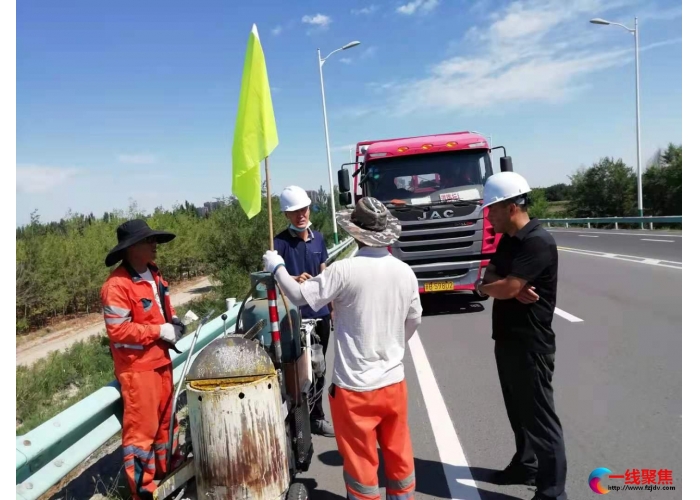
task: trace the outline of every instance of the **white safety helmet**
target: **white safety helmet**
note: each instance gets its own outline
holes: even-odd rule
[[[482,210],[488,206],[492,205],[501,201],[521,196],[531,191],[527,181],[518,173],[506,171],[494,174],[487,179],[483,191],[483,201]]]
[[[297,186],[288,186],[283,189],[280,198],[281,208],[283,212],[292,212],[311,205],[311,200],[304,189]]]

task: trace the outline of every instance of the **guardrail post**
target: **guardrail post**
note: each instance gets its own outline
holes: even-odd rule
[[[591,229],[591,224],[589,221],[587,224],[588,229]]]
[[[617,230],[619,229],[618,222],[615,222],[615,229]]]
[[[650,230],[654,230],[654,227],[653,222],[650,222],[649,224]]]
[[[565,223],[565,227],[568,228],[569,228],[569,223],[567,223],[569,222]]]

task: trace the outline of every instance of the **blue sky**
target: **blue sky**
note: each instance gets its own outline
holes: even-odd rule
[[[350,160],[350,144],[363,140],[467,130],[493,135],[494,145],[505,145],[516,169],[538,187],[565,181],[577,169],[607,155],[621,158],[635,167],[634,65],[633,37],[619,27],[589,25],[589,18],[602,17],[632,26],[635,13],[640,19],[640,62],[643,163],[660,147],[681,141],[681,2],[654,0],[492,0],[304,1],[113,2],[24,0],[17,4],[17,225],[28,222],[31,210],[38,209],[43,221],[59,219],[69,210],[101,216],[104,211],[128,208],[130,198],[147,211],[187,200],[196,204],[230,194],[231,174],[230,154],[245,47],[253,23],[257,24],[266,57],[280,142],[271,159],[273,192],[292,182],[312,190],[328,183],[316,48],[325,54],[355,39],[362,45],[333,55],[324,67],[334,174],[341,163]]]

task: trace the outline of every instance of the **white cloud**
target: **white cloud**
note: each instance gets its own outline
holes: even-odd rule
[[[429,12],[433,10],[438,6],[439,0],[414,0],[404,5],[400,6],[396,9],[396,12],[406,15],[412,15],[418,12],[424,13]]]
[[[678,38],[669,39],[656,42],[640,47],[640,52],[642,52],[665,46],[671,45],[678,44],[682,43],[682,38],[678,37]]]
[[[373,57],[376,53],[377,49],[373,46],[369,47],[363,51],[361,56],[364,60],[366,58]]]
[[[587,22],[590,17],[600,16],[609,9],[623,7],[628,0],[609,1],[603,0],[520,0],[490,14],[488,23],[478,30],[469,29],[458,46],[460,55],[442,61],[433,66],[426,77],[388,85],[385,95],[395,114],[402,115],[422,110],[441,111],[464,111],[498,106],[510,102],[560,102],[586,87],[585,77],[599,71],[633,61],[632,47],[624,39],[613,41]],[[381,85],[374,85],[375,90],[382,90]],[[417,0],[408,5],[421,3]]]
[[[271,30],[272,34],[275,36],[279,35],[283,30],[282,26],[278,26],[280,25],[277,26]]]
[[[682,7],[664,8],[653,6],[647,10],[640,13],[639,18],[642,23],[649,20],[660,20],[660,21],[677,19],[682,17]],[[621,22],[631,28],[633,27],[632,23]]]
[[[369,6],[359,9],[352,9],[351,12],[354,15],[370,15],[377,11],[380,8],[376,5],[373,4]]]
[[[338,111],[338,117],[343,118],[347,118],[356,119],[364,117],[374,112],[377,112],[378,109],[374,107],[355,105],[355,106],[343,108]]]
[[[62,184],[67,182],[79,172],[74,168],[68,168],[54,167],[35,165],[16,165],[16,187],[18,191],[28,194],[36,194],[47,193]]]
[[[157,159],[154,155],[146,154],[122,154],[117,156],[120,163],[131,164],[152,164],[156,163]]]
[[[378,83],[380,82],[371,82],[367,84],[368,88],[374,91],[384,91],[389,90],[395,88],[397,84],[396,83],[396,82],[391,81],[393,82]]]
[[[323,28],[327,28],[332,21],[330,17],[319,13],[313,16],[306,15],[302,17],[302,22],[313,26],[317,26]]]
[[[350,64],[352,63],[352,59],[350,58],[343,58],[339,59],[340,62],[346,64]]]

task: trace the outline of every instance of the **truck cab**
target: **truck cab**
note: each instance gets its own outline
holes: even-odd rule
[[[485,180],[494,173],[491,162],[491,148],[484,136],[474,132],[457,133],[363,142],[357,144],[354,163],[343,165],[338,176],[342,205],[352,205],[352,194],[356,202],[363,196],[372,196],[382,201],[402,225],[401,238],[389,248],[393,255],[411,266],[418,279],[421,293],[473,290],[475,281],[483,275],[499,239],[486,218],[487,210],[480,211]],[[501,159],[501,170],[512,170],[511,159],[506,156]],[[353,166],[354,185],[350,187],[350,178],[347,166]]]

